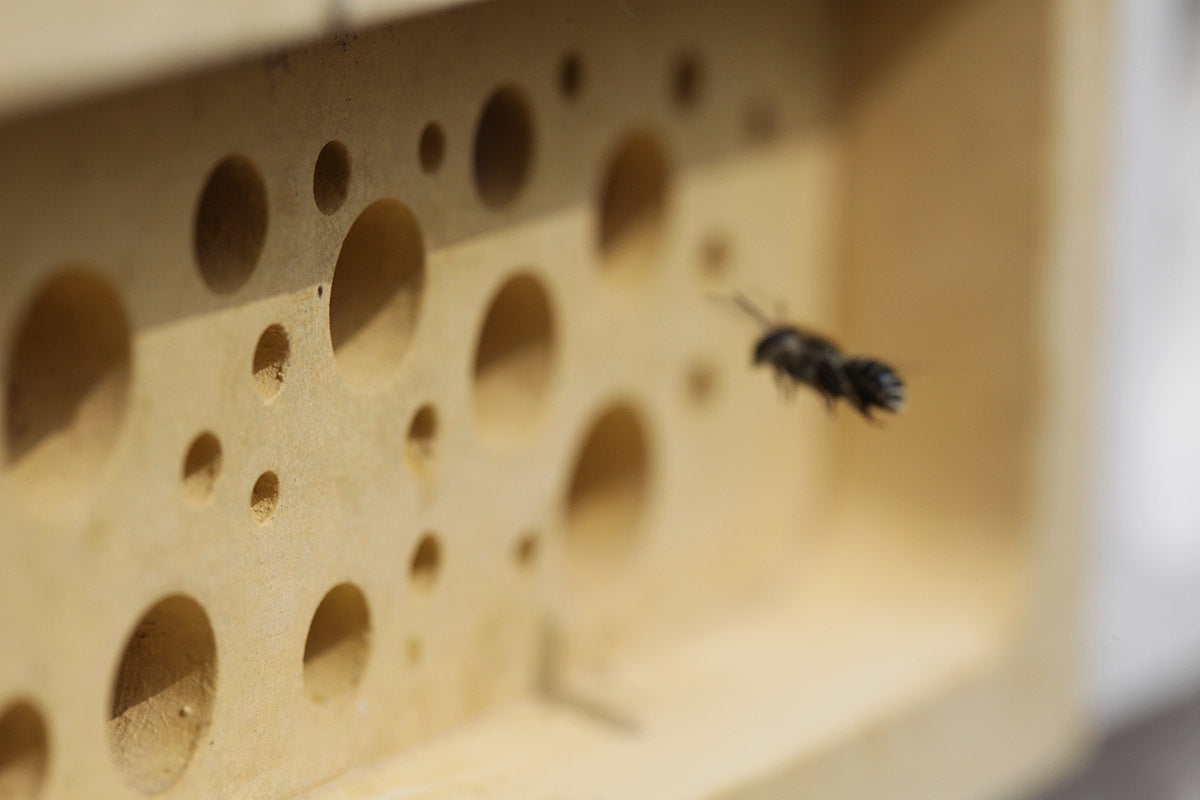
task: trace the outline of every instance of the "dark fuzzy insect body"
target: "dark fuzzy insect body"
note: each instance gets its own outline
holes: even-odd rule
[[[828,339],[793,326],[774,323],[743,296],[737,294],[734,301],[763,324],[764,332],[754,347],[753,363],[771,365],[778,380],[787,384],[804,384],[814,389],[832,410],[836,400],[845,398],[864,418],[873,419],[872,408],[878,408],[893,413],[902,410],[905,400],[903,380],[893,368],[877,359],[862,357],[844,357],[837,345]]]

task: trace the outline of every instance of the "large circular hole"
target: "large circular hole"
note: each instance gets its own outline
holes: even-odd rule
[[[32,300],[15,332],[5,385],[5,456],[13,475],[38,501],[55,500],[86,487],[114,445],[125,415],[131,372],[131,346],[129,326],[121,302],[109,284],[90,271],[72,267],[46,282]]]
[[[651,457],[643,424],[633,409],[626,405],[616,405],[601,413],[591,425],[577,456],[566,499],[567,568],[580,580],[607,575],[610,570],[623,562],[636,540],[649,498],[650,464]]]
[[[231,156],[220,162],[209,175],[201,195],[196,213],[194,233],[194,248],[200,272],[210,288],[219,293],[233,292],[245,284],[258,262],[266,237],[268,222],[268,209],[265,183],[254,165],[243,156]]]
[[[598,239],[607,274],[616,281],[630,283],[643,279],[652,272],[663,241],[663,223],[667,208],[670,177],[670,169],[666,154],[657,137],[647,131],[639,131],[628,135],[620,142],[609,161],[601,190]]]
[[[418,318],[425,276],[425,255],[421,231],[412,213],[397,200],[381,200],[370,205],[358,216],[344,240],[334,273],[329,302],[330,335],[339,370],[348,383],[357,388],[370,388],[379,385],[395,373],[412,339]]]
[[[496,294],[490,305],[477,343],[474,367],[475,402],[481,433],[495,442],[503,443],[518,440],[528,431],[544,404],[553,376],[555,361],[554,321],[549,299],[540,282],[530,274],[520,274],[507,281]]]
[[[288,336],[284,328],[278,324],[271,324],[261,335],[255,347],[252,364],[252,374],[256,391],[264,401],[273,400],[282,389],[286,371],[290,361],[290,345]]]
[[[182,476],[185,490],[189,499],[196,504],[202,504],[211,498],[215,485],[220,473],[222,461],[222,449],[219,441],[213,433],[205,431],[193,440],[186,453],[182,469]]]
[[[322,148],[315,163],[313,179],[313,188],[314,200],[319,210],[324,214],[329,215],[335,213],[344,203],[348,194],[351,171],[349,152],[345,144],[337,140],[331,140]]]
[[[409,572],[413,587],[420,593],[428,593],[433,587],[440,571],[442,558],[441,546],[435,534],[427,533],[421,538],[410,559]]]
[[[125,647],[112,689],[108,735],[110,754],[132,787],[146,793],[161,792],[175,783],[182,774],[211,720],[217,671],[215,639],[208,619],[202,607],[189,597],[175,595],[158,602],[140,619]]]
[[[441,126],[436,122],[431,121],[423,128],[419,141],[418,150],[419,162],[423,171],[430,174],[436,172],[440,167],[444,159],[445,151],[445,135]]]
[[[314,614],[307,637],[303,658],[303,669],[305,689],[310,698],[319,703],[345,698],[351,694],[358,684],[366,667],[369,653],[370,617],[365,597],[359,588],[349,583],[344,583],[327,592]]]
[[[38,796],[44,781],[48,757],[48,740],[46,726],[39,712],[29,703],[21,701],[10,705],[0,717],[0,798],[7,800],[32,800]]]
[[[476,128],[474,146],[474,172],[477,189],[485,204],[494,207],[504,206],[513,201],[526,183],[532,161],[534,146],[533,124],[529,106],[523,94],[515,87],[503,87],[492,94],[485,105]]]

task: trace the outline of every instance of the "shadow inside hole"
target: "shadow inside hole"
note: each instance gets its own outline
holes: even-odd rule
[[[566,496],[565,521],[567,568],[577,582],[597,587],[613,576],[613,571],[626,561],[636,543],[649,504],[652,456],[643,422],[631,406],[620,404],[608,408],[592,424],[576,458],[574,471]]]
[[[360,680],[369,656],[370,617],[364,594],[354,584],[344,583],[327,592],[314,614],[306,640],[303,661],[304,682],[307,693],[315,702],[326,702],[349,694],[357,685]]]
[[[19,702],[12,705],[0,715],[0,796],[6,800],[32,800],[40,791],[45,777],[48,745],[46,728],[41,716],[33,706],[26,702]]]
[[[416,325],[424,282],[425,255],[421,232],[415,219],[407,208],[396,200],[383,200],[372,204],[360,214],[346,236],[336,265],[330,293],[329,316],[331,341],[339,368],[348,382],[361,387],[389,375],[407,348]]]
[[[217,671],[214,635],[202,608],[192,599],[177,594],[158,603],[142,618],[127,644],[112,689],[108,733],[111,754],[131,785],[143,792],[154,793],[170,787],[183,771],[210,720]]]
[[[119,298],[103,279],[82,268],[72,267],[49,280],[33,300],[17,330],[11,353],[5,389],[5,440],[7,461],[14,466],[28,460],[32,468],[29,478],[44,485],[74,484],[87,477],[112,445],[123,419],[131,373],[130,330]]]

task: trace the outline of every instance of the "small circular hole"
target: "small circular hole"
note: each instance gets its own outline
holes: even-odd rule
[[[584,69],[582,59],[578,53],[573,52],[564,56],[559,66],[559,89],[565,99],[574,100],[580,95],[584,84]]]
[[[536,533],[530,532],[520,537],[516,543],[513,553],[516,564],[521,568],[527,570],[532,569],[536,564],[540,549],[540,543]]]
[[[282,389],[286,371],[290,361],[290,345],[288,336],[284,328],[278,324],[271,324],[261,335],[256,345],[252,365],[252,372],[256,391],[263,400],[268,401],[273,400]]]
[[[210,722],[214,700],[217,672],[215,640],[209,620],[200,605],[187,596],[175,595],[158,602],[140,619],[126,645],[112,690],[108,728],[109,751],[131,786],[147,794],[164,791],[179,779]]]
[[[759,144],[767,142],[775,138],[779,128],[779,114],[777,108],[768,101],[759,99],[748,102],[743,113],[743,126],[748,140],[753,144]]]
[[[197,436],[190,445],[185,455],[182,470],[182,478],[186,494],[191,501],[201,505],[211,498],[222,466],[222,449],[219,441],[213,433],[206,431]]]
[[[685,52],[676,57],[671,70],[670,89],[673,102],[681,109],[689,109],[695,106],[699,100],[703,89],[703,71],[699,56],[692,52]]]
[[[260,526],[268,523],[276,512],[279,501],[279,481],[277,475],[270,470],[260,475],[252,488],[250,506],[253,518]]]
[[[427,533],[422,538],[414,551],[410,561],[409,572],[413,587],[421,593],[427,593],[433,588],[441,566],[441,546],[435,535]]]
[[[601,193],[598,242],[607,274],[615,281],[631,284],[644,279],[651,273],[663,241],[663,222],[667,207],[670,173],[667,157],[657,137],[645,131],[637,131],[622,139],[609,161]]]
[[[332,140],[325,144],[318,155],[314,168],[313,183],[314,200],[318,208],[323,214],[330,215],[336,212],[344,203],[348,195],[351,171],[351,166],[349,152],[345,144],[337,140]]]
[[[435,173],[443,163],[445,152],[445,135],[441,126],[435,122],[429,122],[423,129],[419,141],[418,151],[420,166],[425,173]]]
[[[651,457],[643,423],[631,406],[620,404],[610,407],[595,418],[588,430],[578,453],[566,497],[566,563],[568,570],[578,582],[594,585],[610,577],[613,570],[624,562],[636,541],[639,527],[648,505]]]
[[[119,297],[107,282],[87,269],[68,267],[42,285],[15,330],[5,378],[4,442],[7,467],[30,495],[51,503],[80,492],[90,484],[115,444],[125,416],[131,376],[131,339],[127,318]]]
[[[415,468],[420,468],[424,466],[432,459],[437,435],[438,423],[436,410],[431,404],[424,404],[413,416],[408,429],[407,437],[406,452],[411,465]]]
[[[700,245],[699,260],[702,273],[706,279],[714,281],[719,280],[726,276],[729,270],[731,255],[731,246],[728,238],[723,232],[712,232],[704,237]]]
[[[412,213],[397,200],[380,200],[367,207],[354,222],[344,240],[334,273],[329,302],[330,335],[336,362],[343,377],[354,388],[367,389],[379,386],[396,372],[411,342],[417,324],[425,279],[425,252],[421,231]]]
[[[490,96],[484,107],[476,128],[474,144],[474,176],[477,189],[484,203],[493,208],[507,205],[513,201],[527,182],[533,155],[534,143],[533,123],[528,103],[523,93],[510,86],[498,89]]]
[[[505,444],[519,441],[535,423],[549,393],[555,366],[555,335],[553,315],[548,295],[537,278],[526,272],[508,280],[499,290],[490,304],[477,344],[474,365],[475,404],[481,433],[494,443]]]
[[[207,285],[217,293],[231,293],[245,284],[258,262],[266,237],[268,222],[268,209],[265,183],[254,165],[244,157],[232,156],[220,162],[209,175],[200,198],[195,218],[194,247],[199,269]]]
[[[712,365],[706,362],[697,362],[687,370],[684,381],[686,398],[693,407],[702,408],[708,405],[713,398],[716,388],[716,373]]]
[[[306,693],[314,702],[323,703],[347,698],[359,684],[369,658],[370,617],[365,597],[360,589],[351,583],[344,583],[327,592],[314,613],[306,640],[303,658],[303,673]]]
[[[32,800],[38,796],[45,778],[48,756],[48,739],[46,727],[42,717],[32,705],[22,700],[8,706],[0,718],[0,798],[7,800]]]

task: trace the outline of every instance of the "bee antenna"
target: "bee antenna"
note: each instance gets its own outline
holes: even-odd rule
[[[740,308],[757,321],[765,328],[771,328],[776,324],[762,309],[755,304],[743,293],[739,291],[733,293],[730,297],[734,304]]]

